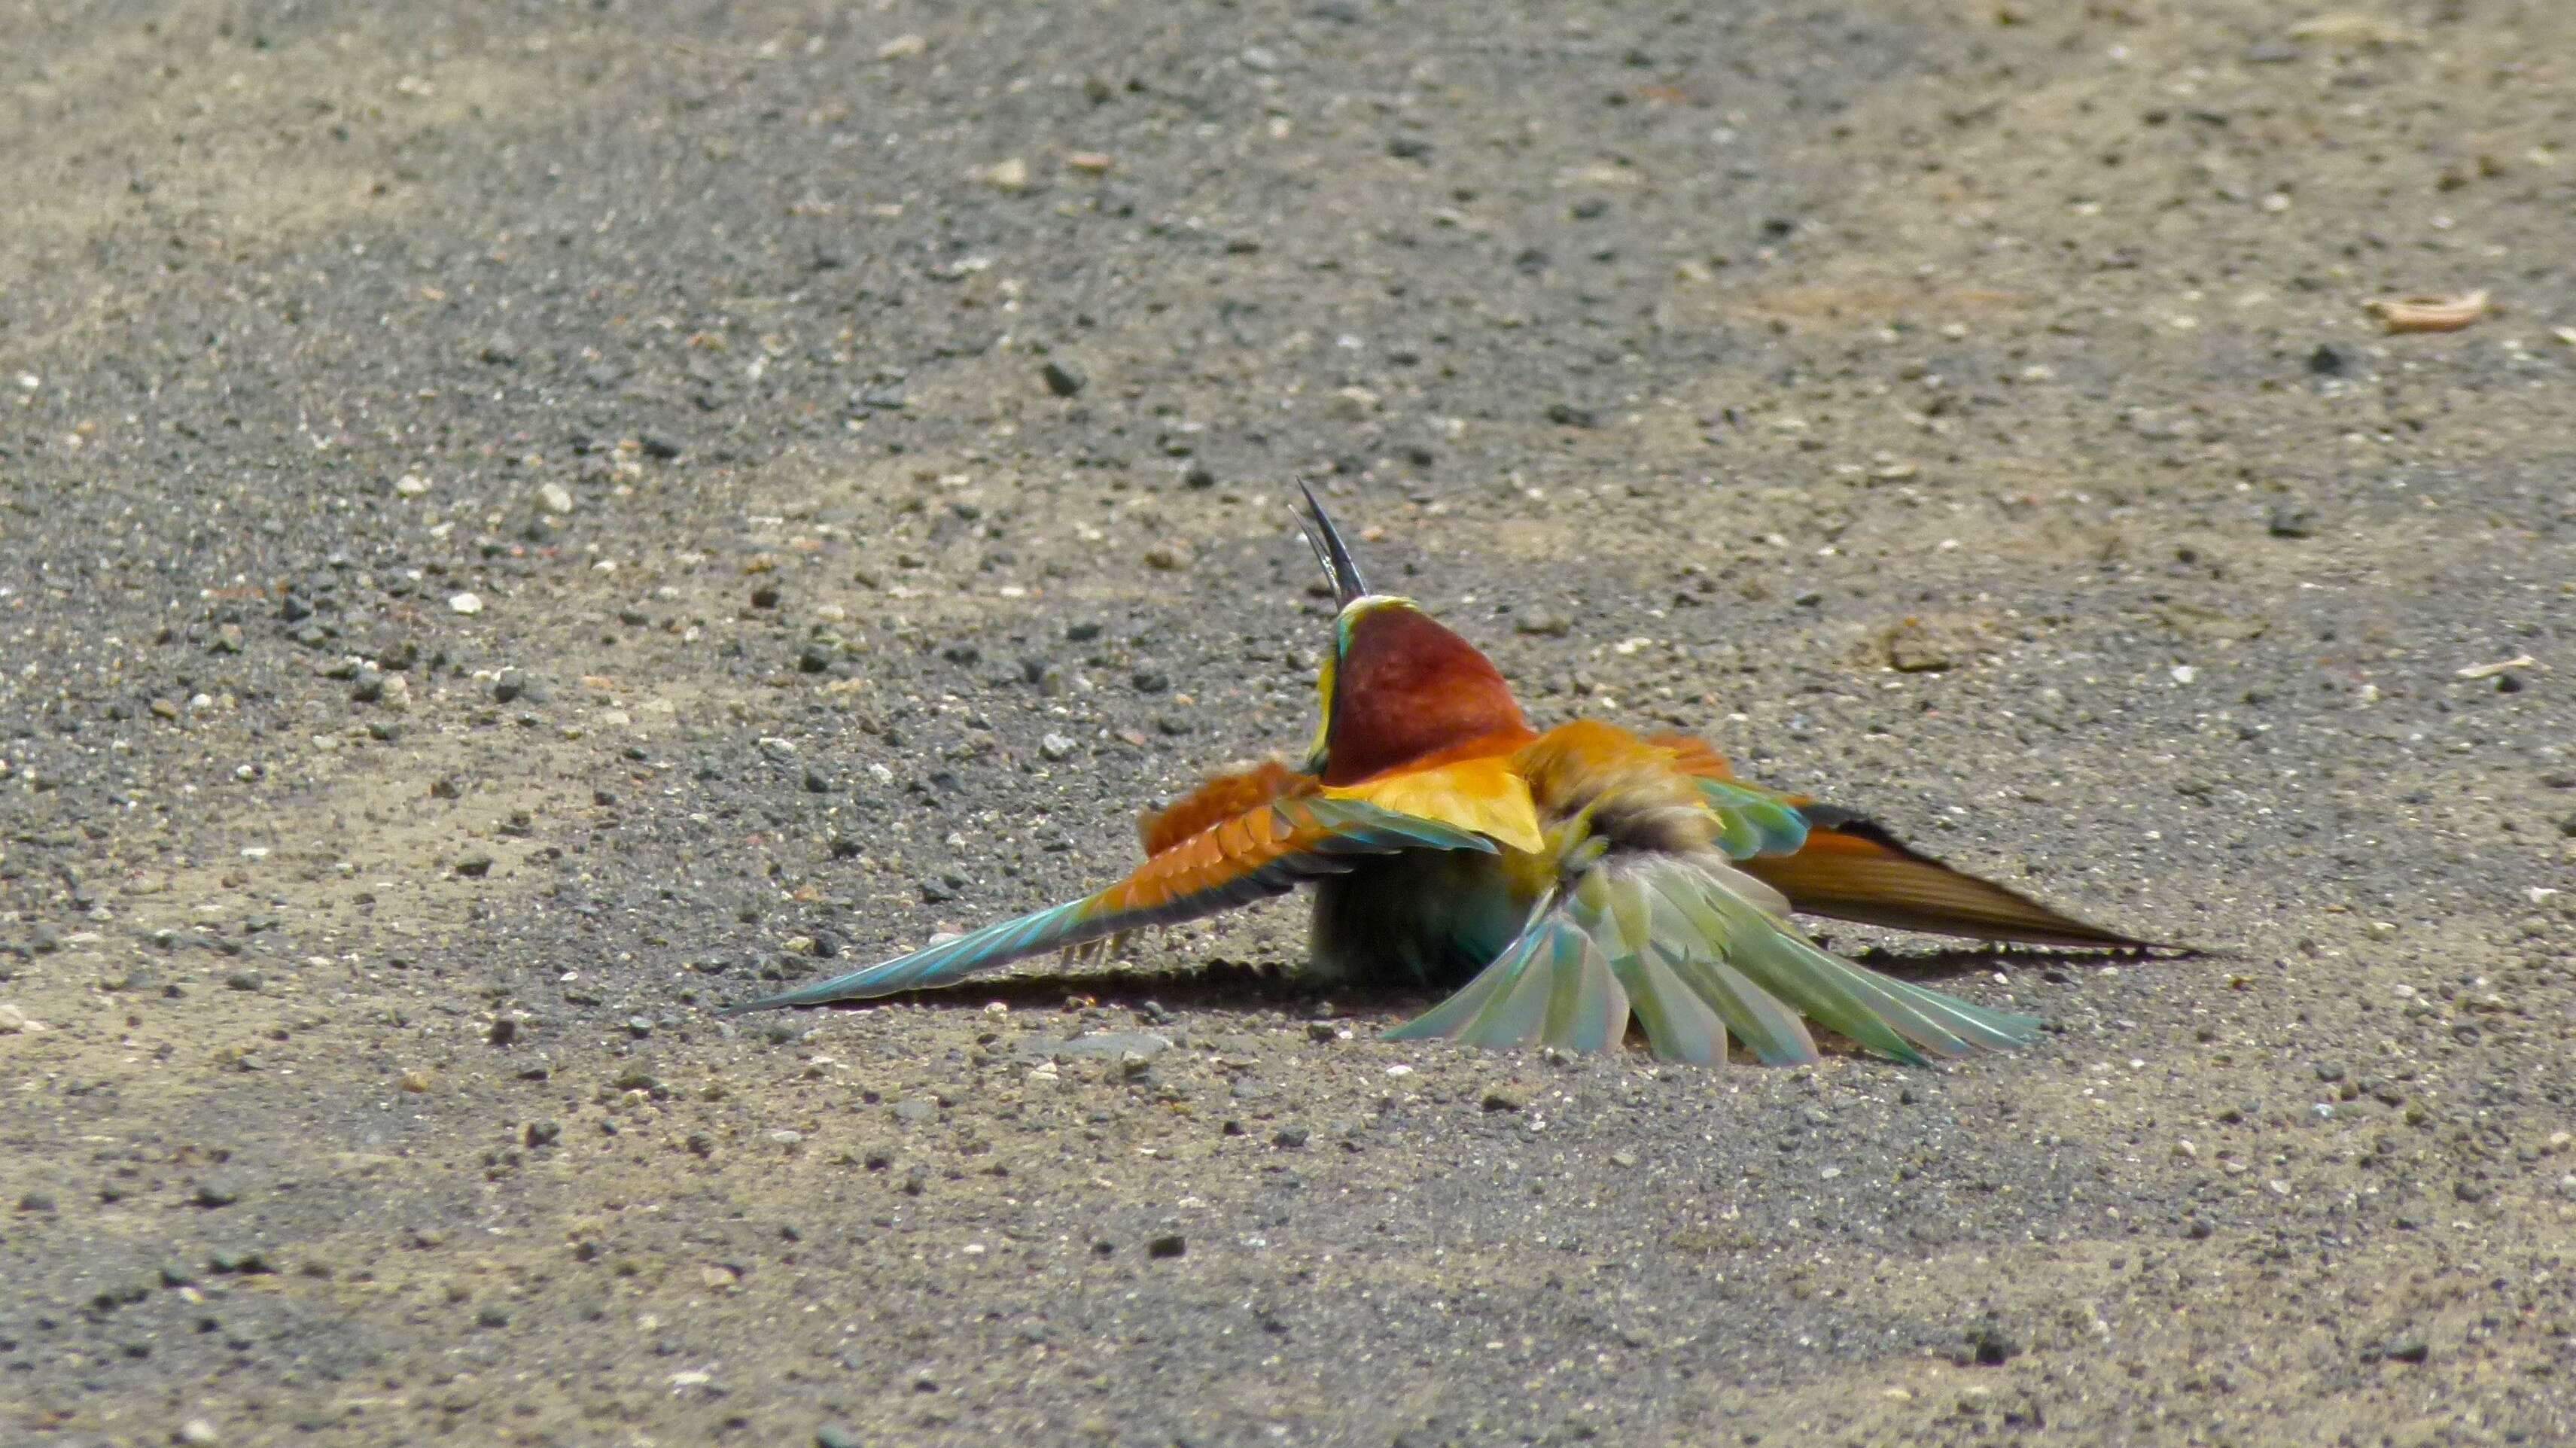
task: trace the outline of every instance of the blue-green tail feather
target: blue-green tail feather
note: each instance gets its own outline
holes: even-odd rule
[[[1449,1038],[1488,1047],[1537,1041],[1569,1050],[1603,1050],[1619,1041],[1632,1012],[1659,1057],[1709,1064],[1725,1060],[1730,1034],[1766,1065],[1816,1060],[1809,1021],[1906,1065],[2023,1045],[2032,1039],[2040,1022],[1879,975],[1823,951],[1761,905],[1764,889],[1711,858],[1668,855],[1642,859],[1612,856],[1587,868],[1539,904],[1520,936],[1466,986],[1423,1016],[1388,1033],[1390,1040]]]

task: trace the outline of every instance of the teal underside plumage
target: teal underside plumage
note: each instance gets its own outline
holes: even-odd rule
[[[1301,883],[1352,869],[1365,859],[1416,850],[1496,852],[1496,844],[1479,834],[1350,799],[1300,797],[1265,805],[1282,834],[1305,841],[1302,848],[1280,853],[1240,869],[1213,868],[1203,886],[1165,896],[1135,890],[1126,882],[1088,897],[1008,920],[870,967],[798,989],[729,1007],[723,1014],[869,998],[944,985],[1036,955],[1067,949],[1130,930],[1191,920],[1294,889]]]
[[[1804,1021],[1810,1020],[1901,1063],[2023,1045],[2040,1023],[1879,975],[1826,953],[1756,902],[1761,887],[1713,859],[1670,854],[1628,858],[1612,856],[1583,868],[1542,901],[1519,936],[1479,975],[1435,1009],[1389,1033],[1391,1039],[1449,1038],[1486,1047],[1538,1042],[1573,1051],[1598,1051],[1616,1044],[1633,1012],[1658,1057],[1707,1064],[1724,1060],[1730,1033],[1767,1065],[1813,1061],[1818,1053]]]
[[[1760,855],[1791,854],[1804,845],[1809,825],[1801,812],[1769,791],[1737,781],[1702,777],[1695,779],[1705,803],[1720,825],[1717,845],[1732,859],[1740,860]]]

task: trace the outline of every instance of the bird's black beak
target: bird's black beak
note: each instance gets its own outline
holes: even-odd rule
[[[1329,516],[1308,486],[1301,480],[1299,484],[1308,513],[1299,516],[1298,522],[1336,594],[1337,607],[1346,607],[1369,591],[1356,564]]]

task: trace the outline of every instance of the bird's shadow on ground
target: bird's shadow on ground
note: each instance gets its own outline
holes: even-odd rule
[[[1330,987],[1303,979],[1283,966],[1217,960],[1193,970],[1157,970],[1128,967],[1079,968],[1007,977],[837,1004],[852,1007],[907,1003],[957,1008],[997,1001],[1021,1009],[1123,1006],[1150,1017],[1163,1011],[1276,1012],[1322,1016],[1376,1013],[1411,1015],[1446,996],[1449,990],[1406,983],[1341,982]],[[2179,952],[2136,949],[2079,950],[1983,945],[1908,950],[1869,946],[1846,957],[1885,974],[1912,979],[1943,980],[2001,969],[2067,971],[2174,958]]]

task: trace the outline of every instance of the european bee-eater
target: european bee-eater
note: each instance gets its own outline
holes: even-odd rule
[[[1211,914],[1314,883],[1309,973],[1323,980],[1460,986],[1453,995],[1387,1037],[1599,1051],[1621,1043],[1633,1013],[1657,1056],[1699,1063],[1724,1061],[1730,1035],[1765,1064],[1815,1060],[1808,1021],[1903,1063],[2026,1044],[2040,1023],[1876,973],[1830,954],[1789,923],[1792,910],[2000,941],[2087,947],[2141,946],[1918,854],[1861,816],[1737,780],[1713,748],[1687,735],[1640,736],[1608,723],[1580,719],[1540,733],[1527,723],[1503,676],[1479,650],[1406,599],[1370,592],[1340,535],[1310,491],[1303,526],[1339,602],[1331,649],[1319,671],[1320,726],[1301,768],[1274,761],[1214,777],[1191,795],[1139,821],[1146,861],[1126,879],[1089,897],[1002,922],[857,972],[731,1008],[736,1011],[817,1004],[940,986],[1031,956]]]

